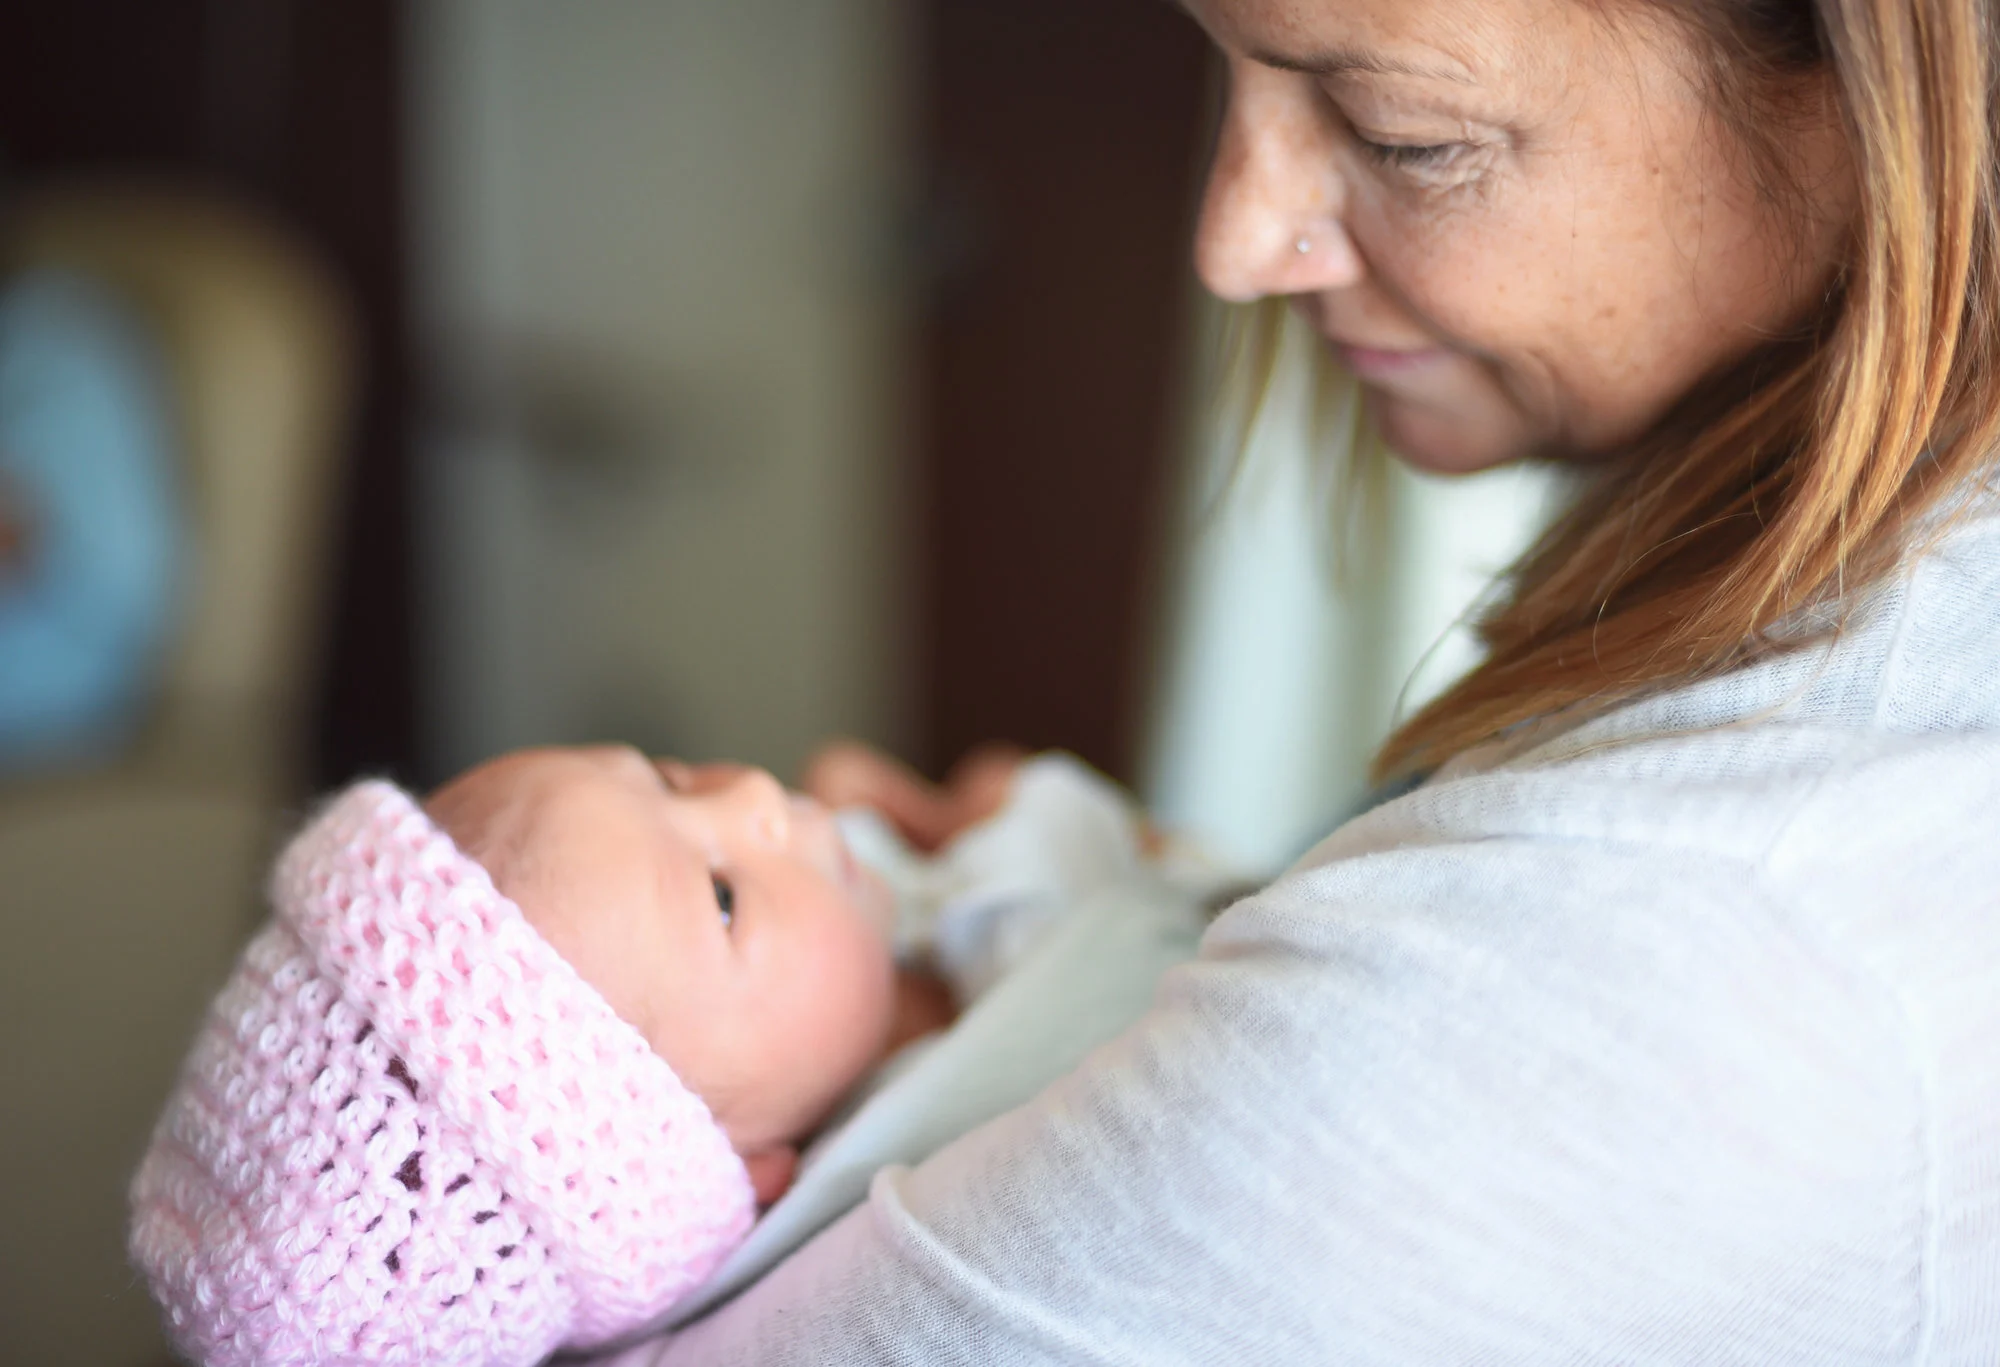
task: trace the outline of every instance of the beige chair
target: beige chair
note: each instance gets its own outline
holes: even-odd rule
[[[109,768],[0,786],[0,1362],[131,1367],[168,1360],[149,1299],[123,1260],[124,1189],[199,1013],[257,916],[257,882],[286,810],[300,799],[304,708],[322,629],[338,469],[352,393],[353,330],[341,295],[308,255],[270,224],[242,210],[163,185],[94,185],[38,195],[9,218],[0,257],[16,267],[63,267],[87,274],[128,299],[152,330],[169,368],[196,547],[194,585],[154,711],[134,752]]]

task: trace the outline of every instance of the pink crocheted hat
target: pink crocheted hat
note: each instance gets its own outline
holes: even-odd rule
[[[182,1350],[210,1367],[334,1364],[528,1366],[561,1347],[594,1347],[647,1324],[708,1277],[748,1231],[755,1209],[749,1176],[707,1108],[400,789],[365,782],[335,799],[283,854],[272,882],[275,916],[251,944],[208,1016],[133,1184],[131,1246]]]

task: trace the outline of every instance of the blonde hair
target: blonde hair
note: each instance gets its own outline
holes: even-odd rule
[[[1849,246],[1821,313],[1802,336],[1768,346],[1685,399],[1653,433],[1588,473],[1575,501],[1508,575],[1504,592],[1479,623],[1485,661],[1395,730],[1376,757],[1378,778],[1427,769],[1524,721],[1558,712],[1587,716],[1640,694],[1708,677],[1803,639],[1775,628],[1802,608],[1840,601],[1890,572],[1938,501],[1979,474],[1999,434],[2000,253],[1996,253],[1995,134],[1987,0],[1678,0],[1669,7],[1707,46],[1717,106],[1732,124],[1807,62],[1829,85],[1845,125],[1859,201]],[[1236,349],[1239,385],[1268,386],[1276,329],[1253,322],[1244,332],[1265,342]]]

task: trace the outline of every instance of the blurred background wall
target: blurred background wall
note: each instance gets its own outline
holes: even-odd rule
[[[908,346],[893,235],[908,187],[908,43],[900,8],[883,0],[753,0],[727,5],[615,0],[557,7],[529,0],[438,0],[415,9],[410,63],[412,286],[430,400],[417,446],[423,770],[445,774],[498,750],[536,742],[626,739],[662,753],[737,757],[794,773],[815,742],[840,729],[906,743],[909,544],[901,436]]]
[[[982,738],[1075,749],[1249,869],[1278,867],[1361,799],[1366,756],[1396,712],[1472,658],[1455,620],[1532,527],[1547,493],[1532,475],[1453,484],[1393,476],[1368,556],[1333,578],[1319,468],[1331,457],[1281,412],[1259,427],[1243,479],[1207,404],[1212,322],[1186,263],[1216,75],[1195,28],[1158,0],[75,0],[0,10],[0,724],[28,743],[0,751],[0,1363],[158,1365],[169,1356],[122,1256],[123,1188],[200,1011],[258,918],[261,870],[316,793],[371,772],[421,787],[511,745],[606,738],[792,770],[828,734],[860,734],[935,772]],[[99,691],[60,680],[54,645],[89,637]]]

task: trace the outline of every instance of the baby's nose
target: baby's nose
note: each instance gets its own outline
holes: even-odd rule
[[[791,811],[789,795],[781,783],[767,771],[746,766],[721,766],[724,770],[716,794],[726,803],[732,816],[748,824],[757,838],[781,847],[788,840]]]

